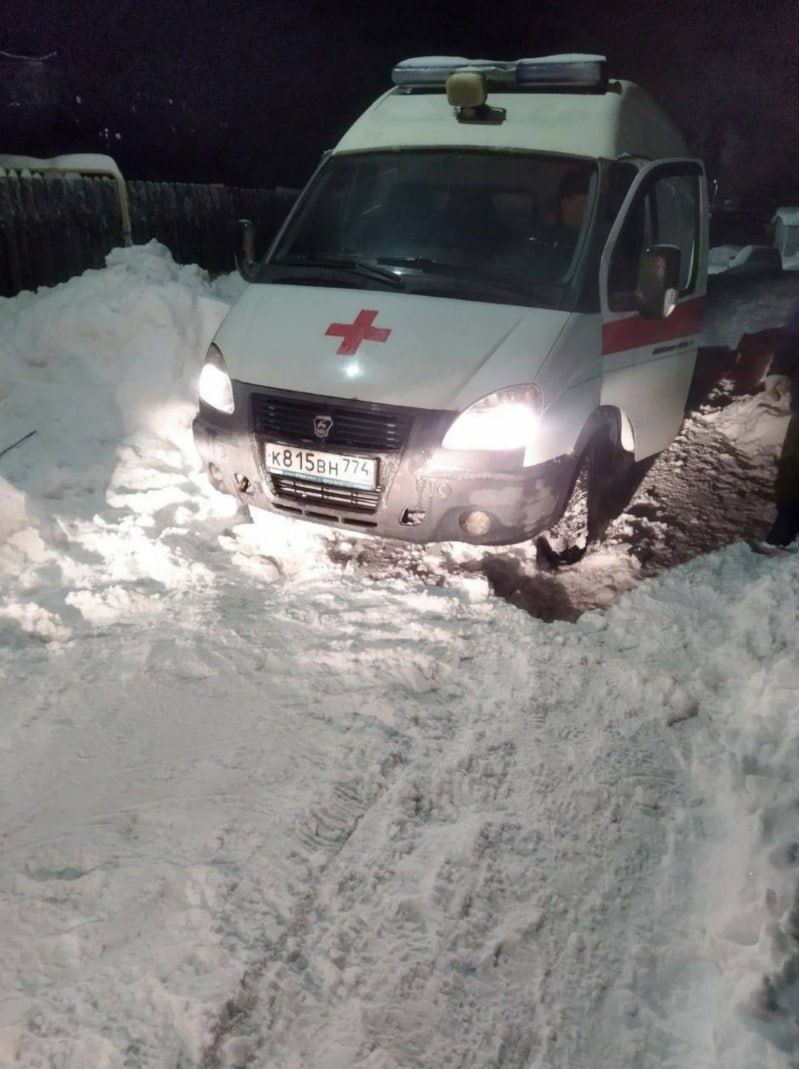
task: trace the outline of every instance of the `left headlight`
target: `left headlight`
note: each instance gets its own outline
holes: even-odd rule
[[[512,450],[526,447],[537,435],[540,427],[542,411],[542,397],[540,389],[534,385],[528,384],[506,388],[482,398],[460,414],[450,426],[443,440],[443,448],[453,450]]]
[[[227,414],[232,414],[234,410],[234,400],[231,380],[222,354],[218,347],[212,343],[209,348],[199,381],[199,395],[202,401],[212,407]]]

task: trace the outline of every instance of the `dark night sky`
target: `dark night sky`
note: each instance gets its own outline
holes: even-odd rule
[[[337,3],[332,0],[107,0],[38,0],[3,0],[0,16],[0,50],[38,56],[55,50],[60,100],[55,113],[17,109],[3,150],[49,155],[63,151],[111,151],[130,177],[212,180],[259,185],[301,185],[318,159],[369,101],[388,86],[393,62],[417,54],[455,54],[509,58],[563,51],[603,52],[609,56],[611,74],[638,81],[664,104],[729,192],[780,193],[799,186],[799,76],[799,4],[794,0],[772,0],[759,8],[748,2],[689,0],[673,7],[660,0],[580,0],[552,5],[513,0],[497,3],[397,0],[393,3]]]

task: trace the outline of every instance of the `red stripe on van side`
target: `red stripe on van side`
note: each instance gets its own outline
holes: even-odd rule
[[[630,349],[648,346],[698,333],[700,331],[705,297],[698,297],[678,304],[667,318],[662,320],[648,319],[638,314],[603,324],[602,331],[602,354],[606,355]]]

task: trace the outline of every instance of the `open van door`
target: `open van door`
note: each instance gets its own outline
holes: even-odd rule
[[[601,404],[619,408],[632,423],[635,459],[645,458],[667,447],[680,427],[694,368],[707,282],[708,224],[708,201],[704,169],[700,160],[670,159],[644,165],[632,181],[610,232],[600,263],[600,289],[602,320],[602,371]],[[630,161],[619,161],[614,167],[631,169]]]

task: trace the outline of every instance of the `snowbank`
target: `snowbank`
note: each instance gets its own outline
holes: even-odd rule
[[[36,492],[51,500],[61,497],[66,490],[65,480],[79,478],[87,491],[97,485],[96,466],[104,467],[117,445],[129,435],[152,435],[178,448],[188,463],[193,459],[190,425],[194,413],[193,390],[208,341],[229,306],[216,298],[207,277],[198,267],[178,267],[163,247],[154,243],[110,253],[107,270],[91,271],[60,286],[0,301],[0,396],[3,400],[2,447],[34,429],[38,434],[36,450],[21,446],[13,457],[42,458],[39,470],[22,469]]]
[[[26,499],[25,495],[16,489],[5,480],[0,477],[0,542],[4,541],[12,534],[16,532],[26,525],[27,518]]]
[[[723,273],[712,278],[703,325],[702,343],[706,345],[725,345],[735,348],[743,334],[782,326],[789,307],[799,290],[796,277],[790,275],[761,281],[736,278]]]

